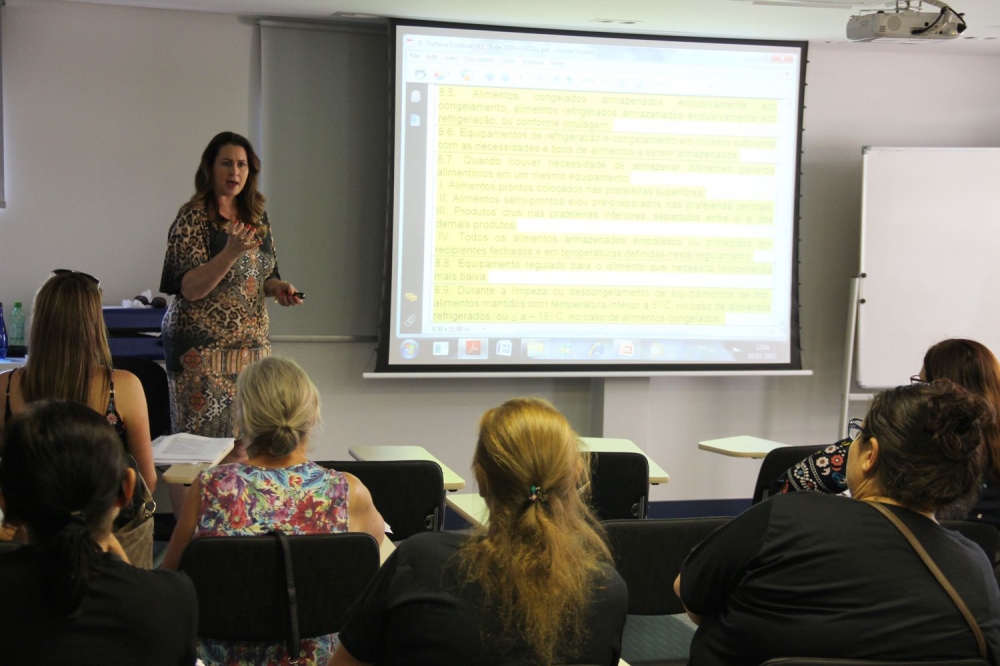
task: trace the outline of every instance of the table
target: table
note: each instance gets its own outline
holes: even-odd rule
[[[639,453],[647,458],[649,469],[649,483],[656,485],[669,482],[669,475],[653,460],[631,440],[619,438],[602,438],[580,437],[585,449],[591,452],[624,452]]]
[[[441,467],[443,474],[444,488],[449,491],[454,491],[464,488],[466,484],[464,479],[449,468],[423,447],[419,446],[384,445],[361,445],[348,448],[350,455],[355,459],[361,461],[393,461],[416,460],[428,460],[436,463]]]
[[[464,493],[462,494],[455,493],[447,495],[446,502],[449,509],[453,510],[464,519],[472,526],[484,526],[488,525],[489,519],[489,510],[486,505],[485,500],[477,493]]]
[[[168,483],[184,485],[186,486],[191,485],[201,472],[208,468],[218,464],[233,448],[233,443],[211,462],[207,462],[188,464],[172,464],[163,474],[163,480]]]
[[[789,445],[751,436],[735,436],[731,437],[704,441],[698,443],[699,449],[733,457],[756,458],[763,458],[772,450],[788,446]]]

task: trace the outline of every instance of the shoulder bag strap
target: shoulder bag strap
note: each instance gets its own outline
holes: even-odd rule
[[[900,531],[920,557],[924,563],[944,589],[958,608],[970,627],[975,636],[980,655],[983,659],[987,658],[986,644],[980,628],[975,618],[959,594],[945,576],[912,532],[894,513],[878,502],[867,500],[863,500],[880,512]]]
[[[300,641],[297,604],[297,595],[293,572],[293,566],[288,539],[284,532],[278,530],[274,530],[269,533],[276,538],[279,550],[279,558],[283,564],[285,576],[288,605],[288,632],[286,640],[286,646],[288,657],[291,663],[297,663],[300,656]]]

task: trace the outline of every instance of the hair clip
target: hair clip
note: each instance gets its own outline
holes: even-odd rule
[[[531,503],[543,499],[545,492],[540,486],[536,485],[531,485],[528,500]]]

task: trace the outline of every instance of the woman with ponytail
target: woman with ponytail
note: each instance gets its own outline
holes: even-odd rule
[[[0,633],[4,663],[61,665],[80,664],[173,666],[193,664],[197,606],[194,588],[187,577],[173,572],[149,571],[130,566],[111,532],[114,516],[129,500],[136,484],[135,471],[126,465],[124,451],[115,430],[104,417],[81,403],[41,401],[27,406],[6,423],[0,470],[0,504],[7,520],[25,529],[30,543],[0,557],[0,585],[5,603],[0,604]]]
[[[689,664],[758,664],[777,657],[911,661],[948,660],[980,656],[993,665],[1000,663],[1000,595],[989,560],[977,544],[938,524],[935,515],[975,490],[983,477],[984,433],[991,433],[995,409],[981,397],[943,379],[886,390],[875,396],[864,422],[852,422],[853,439],[846,465],[846,481],[853,498],[813,493],[780,494],[754,506],[717,531],[690,553],[675,583],[675,590],[699,627],[691,644]],[[908,529],[970,610],[970,623],[905,535]],[[972,624],[976,624],[984,639],[981,651]]]
[[[223,464],[204,471],[191,487],[162,565],[165,569],[177,569],[185,546],[194,538],[206,536],[243,536],[264,535],[276,528],[290,534],[332,533],[349,531],[368,532],[382,545],[386,525],[374,506],[369,491],[356,477],[321,467],[307,459],[310,432],[319,424],[320,395],[302,368],[292,360],[269,356],[247,366],[238,376],[236,386],[235,418],[249,457],[245,462]],[[284,644],[199,640],[197,653],[206,665],[283,664],[287,658]],[[303,639],[301,665],[326,664],[335,643],[334,635]]]
[[[569,423],[552,405],[540,399],[516,398],[483,414],[472,467],[490,514],[489,525],[469,535],[453,533],[421,533],[402,542],[354,606],[340,634],[341,645],[329,666],[354,666],[362,664],[425,666],[441,664],[618,664],[627,605],[627,589],[615,570],[600,527],[586,502],[590,465]]]

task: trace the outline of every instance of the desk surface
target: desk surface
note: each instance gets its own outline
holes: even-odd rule
[[[772,450],[789,445],[751,436],[735,436],[726,438],[698,442],[699,449],[734,457],[763,458]]]
[[[631,440],[619,438],[599,438],[581,437],[581,441],[590,452],[625,452],[640,453],[646,457],[649,465],[649,482],[654,485],[669,482],[669,475],[653,460]]]
[[[451,493],[446,498],[447,506],[454,511],[473,526],[487,525],[489,520],[489,511],[483,498],[477,493]]]
[[[201,472],[219,463],[232,451],[234,444],[230,444],[230,446],[226,449],[211,462],[196,463],[190,464],[172,464],[163,474],[163,480],[168,483],[186,485],[191,485]]]
[[[388,461],[411,460],[427,460],[435,462],[440,465],[443,473],[445,489],[451,491],[462,489],[466,484],[464,479],[449,468],[423,447],[419,446],[360,445],[348,448],[350,455],[355,459],[361,461]]]
[[[196,464],[175,464],[170,466],[163,474],[163,480],[168,483],[186,485],[191,485],[201,472],[210,467],[216,463],[198,463]]]

